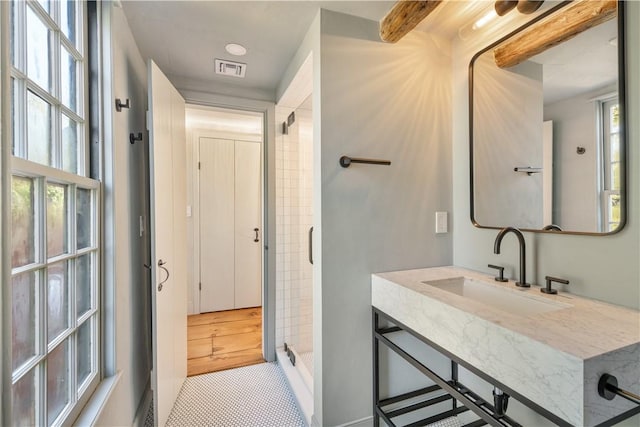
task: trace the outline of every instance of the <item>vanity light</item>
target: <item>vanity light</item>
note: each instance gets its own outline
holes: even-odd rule
[[[541,7],[545,0],[519,0],[517,6],[518,12],[525,14],[530,14],[536,11]]]
[[[494,8],[498,16],[503,16],[515,8],[518,3],[518,0],[497,0],[494,5]]]
[[[230,43],[225,46],[225,50],[230,54],[236,56],[242,56],[246,54],[247,53],[247,49],[243,46],[239,44],[234,43]]]
[[[495,9],[491,7],[491,9],[481,14],[479,18],[464,26],[459,30],[459,35],[461,39],[465,40],[469,38],[475,31],[485,26],[499,16]]]

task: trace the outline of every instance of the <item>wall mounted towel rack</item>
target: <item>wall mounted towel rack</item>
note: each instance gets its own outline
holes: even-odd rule
[[[344,168],[348,167],[353,163],[370,164],[377,165],[390,165],[392,161],[374,159],[354,158],[347,156],[342,156],[339,160],[340,165]]]
[[[612,375],[604,373],[600,378],[598,384],[598,394],[602,397],[608,400],[612,400],[616,395],[628,400],[640,406],[640,396],[626,390],[620,389],[618,386],[618,381],[616,377]]]
[[[533,174],[538,173],[542,173],[542,168],[528,167],[515,167],[514,170],[515,172],[519,172],[528,173],[526,174],[530,176]]]

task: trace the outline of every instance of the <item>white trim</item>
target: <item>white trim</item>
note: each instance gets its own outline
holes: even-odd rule
[[[313,394],[308,388],[306,383],[300,373],[299,370],[292,365],[285,352],[280,347],[276,352],[278,363],[284,373],[290,388],[295,398],[297,406],[302,413],[305,420],[308,426],[312,426],[313,410]]]
[[[103,379],[98,385],[88,403],[85,405],[80,414],[73,424],[76,426],[95,426],[110,397],[120,380],[123,372],[120,370],[114,375]]]
[[[144,427],[146,418],[148,412],[153,410],[152,405],[152,398],[153,394],[151,388],[147,387],[146,391],[140,404],[135,415],[134,419],[132,423],[132,427]]]

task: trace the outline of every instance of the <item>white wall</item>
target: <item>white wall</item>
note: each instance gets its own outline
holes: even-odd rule
[[[150,312],[150,283],[148,273],[142,264],[149,262],[148,235],[139,237],[139,216],[143,216],[148,230],[148,212],[146,184],[147,145],[148,141],[145,123],[145,113],[147,106],[147,69],[132,36],[122,9],[106,6],[106,10],[111,10],[112,59],[112,70],[106,70],[107,80],[111,81],[113,94],[106,93],[107,102],[111,105],[113,118],[112,139],[105,143],[105,203],[107,212],[106,265],[109,286],[114,286],[113,307],[108,307],[108,317],[115,319],[115,348],[110,348],[111,342],[107,341],[107,352],[115,356],[115,365],[110,368],[123,373],[120,380],[108,401],[97,423],[104,426],[131,425],[148,388],[151,365]],[[131,108],[116,113],[113,102],[115,98],[130,99]],[[143,142],[129,143],[129,132],[143,132]]]

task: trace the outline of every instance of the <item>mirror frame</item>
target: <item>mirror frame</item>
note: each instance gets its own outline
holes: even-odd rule
[[[625,28],[625,12],[624,1],[617,0],[618,44],[618,94],[620,109],[620,118],[622,122],[620,129],[621,144],[620,149],[621,166],[620,171],[620,193],[621,197],[620,214],[620,223],[616,230],[605,232],[561,231],[543,230],[523,228],[519,230],[528,232],[575,235],[604,236],[618,233],[625,227],[627,220],[628,193],[627,188],[627,160],[628,144],[627,137],[628,133],[626,91],[626,51]],[[489,229],[502,229],[513,224],[506,224],[502,227],[482,225],[475,220],[474,190],[474,134],[473,130],[474,120],[473,110],[474,106],[474,97],[473,92],[474,86],[473,69],[475,61],[484,53],[496,47],[527,28],[567,6],[572,1],[564,1],[548,10],[474,54],[469,65],[469,160],[470,182],[470,218],[473,225],[478,228]]]

